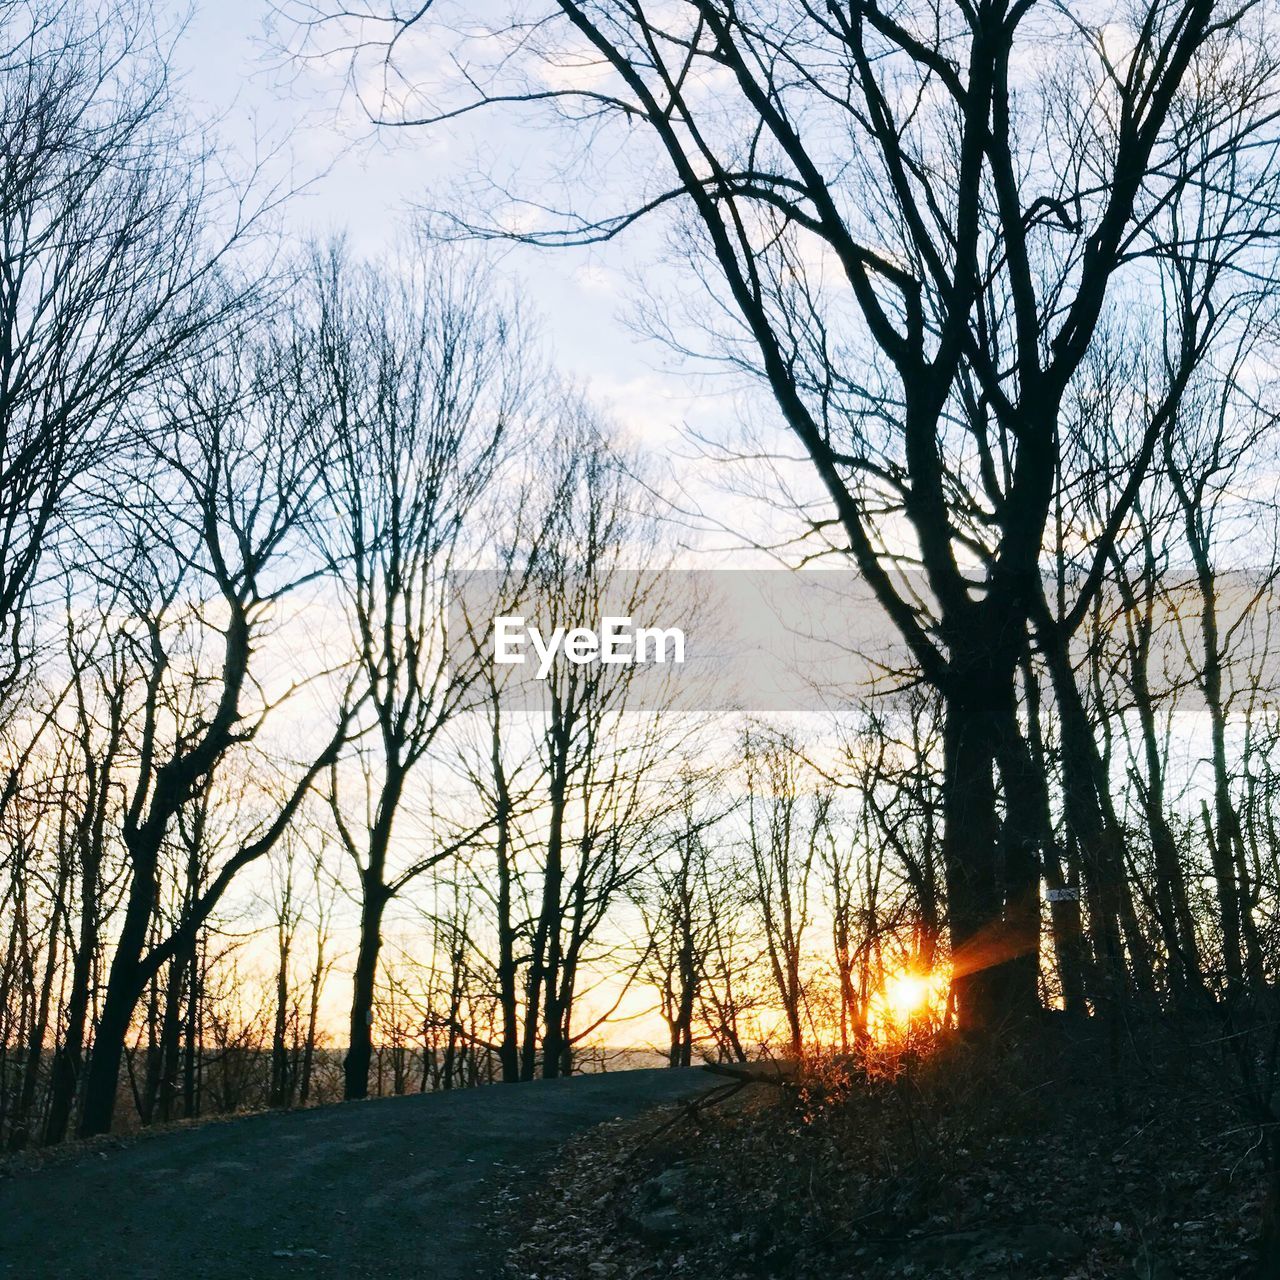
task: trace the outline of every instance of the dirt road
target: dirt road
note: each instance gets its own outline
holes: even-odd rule
[[[512,1167],[533,1167],[575,1131],[711,1088],[717,1081],[695,1069],[631,1071],[254,1116],[144,1137],[125,1148],[91,1152],[65,1163],[0,1181],[0,1280],[55,1277],[59,1280],[276,1280],[280,1277],[486,1279],[497,1275],[503,1246],[486,1221],[486,1200]]]

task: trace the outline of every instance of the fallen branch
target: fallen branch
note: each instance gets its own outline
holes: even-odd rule
[[[730,1083],[712,1089],[694,1098],[677,1102],[677,1112],[647,1136],[634,1148],[633,1155],[637,1154],[653,1141],[682,1121],[691,1121],[695,1126],[699,1125],[703,1112],[728,1100],[752,1085],[763,1084],[783,1088],[794,1082],[798,1067],[794,1062],[776,1061],[754,1064],[704,1063],[702,1069],[712,1074],[730,1077]]]

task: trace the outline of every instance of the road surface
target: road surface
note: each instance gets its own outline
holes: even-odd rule
[[[488,1280],[499,1275],[503,1246],[487,1220],[490,1194],[514,1168],[534,1167],[567,1137],[594,1124],[695,1094],[718,1083],[699,1069],[630,1071],[259,1115],[150,1135],[120,1149],[91,1150],[65,1163],[0,1180],[0,1279],[275,1280],[286,1277]]]

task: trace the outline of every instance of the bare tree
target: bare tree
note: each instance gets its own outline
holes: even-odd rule
[[[612,952],[621,953],[602,930],[612,905],[623,897],[652,854],[650,836],[674,803],[663,787],[663,766],[691,736],[691,724],[667,717],[671,689],[638,684],[643,665],[559,662],[550,670],[533,724],[538,746],[539,785],[532,793],[535,836],[528,843],[540,861],[532,919],[521,1042],[521,1078],[531,1079],[539,1066],[547,1078],[571,1072],[573,1045],[597,1027],[617,1001],[586,1027],[575,1030],[572,1021],[588,975]],[[522,608],[546,632],[609,616],[660,621],[663,627],[679,625],[689,602],[673,600],[652,560],[658,538],[651,495],[636,481],[634,456],[608,440],[599,424],[579,406],[576,416],[562,423],[548,470],[562,499],[552,511],[552,532],[545,538],[529,575],[530,596]],[[623,990],[634,976],[634,969],[623,977]]]
[[[809,1015],[804,967],[806,934],[812,922],[811,894],[815,865],[827,836],[833,798],[831,790],[814,777],[812,788],[806,786],[805,770],[794,742],[782,734],[749,731],[743,741],[749,855],[754,872],[752,887],[778,1004],[786,1020],[791,1057],[800,1057]]]
[[[658,545],[653,497],[635,477],[633,454],[611,440],[581,398],[564,392],[549,402],[541,434],[526,455],[530,472],[501,498],[507,527],[498,544],[500,564],[464,604],[479,671],[477,713],[459,739],[459,766],[487,823],[475,869],[489,904],[495,954],[491,956],[500,1023],[496,1033],[499,1062],[506,1082],[571,1071],[575,1046],[605,1022],[632,981],[644,956],[612,932],[609,922],[652,857],[657,826],[674,805],[662,787],[667,763],[689,739],[691,719],[667,718],[674,691],[661,675],[640,685],[640,664],[556,659],[536,678],[496,661],[494,617],[520,618],[548,637],[608,616],[677,626],[687,611],[648,562]],[[590,987],[598,991],[603,1004],[583,1026],[574,1020]]]
[[[487,109],[557,110],[592,159],[616,127],[644,176],[640,194],[581,183],[585,199],[552,217],[540,192],[537,230],[510,232],[520,203],[463,220],[465,232],[571,245],[610,239],[656,211],[680,209],[677,226],[695,270],[721,282],[723,348],[734,363],[759,375],[817,471],[848,551],[946,706],[943,858],[961,1016],[975,1027],[1036,1007],[1035,964],[980,963],[978,952],[1014,957],[1037,945],[1038,869],[1034,846],[1020,838],[1000,858],[996,760],[1018,734],[1015,677],[1039,583],[1047,522],[1060,489],[1060,411],[1108,309],[1162,255],[1191,261],[1202,239],[1224,246],[1225,271],[1243,270],[1276,221],[1272,59],[1259,13],[1206,0],[1145,4],[1100,28],[1075,9],[996,0],[953,9],[933,4],[832,6],[794,0],[736,5],[702,2],[613,5],[551,0],[516,26],[485,28],[497,56],[456,48],[469,73],[439,95],[414,81],[396,59],[399,35],[420,25],[464,47],[479,34],[472,22],[452,29],[439,4],[406,16],[376,9],[355,40],[375,47],[384,92],[364,101],[380,123],[417,126]],[[1076,609],[1097,592],[1108,550],[1159,442],[1158,426],[1129,441],[1131,482],[1095,531]],[[905,557],[923,568],[929,600],[911,594],[897,573]],[[589,65],[599,79],[562,87],[544,68]],[[1200,325],[1222,271],[1200,284],[1189,319]],[[1053,49],[1040,74],[1036,51]]]
[[[1252,342],[1241,342],[1221,380],[1203,386],[1183,411],[1178,436],[1166,442],[1166,471],[1183,523],[1183,542],[1190,559],[1196,591],[1195,612],[1200,624],[1191,662],[1211,727],[1212,819],[1205,815],[1205,833],[1211,853],[1221,918],[1223,956],[1229,989],[1234,994],[1245,976],[1260,991],[1265,984],[1260,936],[1252,908],[1253,880],[1246,841],[1232,787],[1227,737],[1233,693],[1231,674],[1232,651],[1248,634],[1255,610],[1272,597],[1278,572],[1273,541],[1249,572],[1243,565],[1231,577],[1218,570],[1219,557],[1233,543],[1247,540],[1230,528],[1235,485],[1247,458],[1256,466],[1260,449],[1274,425],[1274,413],[1265,408],[1243,367],[1257,355]],[[1245,675],[1243,688],[1259,683]]]
[[[281,836],[318,773],[330,766],[346,736],[348,712],[336,717],[336,728],[292,776],[283,771],[260,823],[246,822],[166,935],[150,942],[162,862],[178,821],[240,749],[250,749],[277,700],[255,674],[272,610],[317,571],[299,556],[325,458],[306,378],[299,376],[295,344],[239,332],[230,336],[219,359],[197,359],[171,376],[150,415],[139,419],[135,447],[112,472],[117,554],[101,571],[116,574],[130,611],[131,660],[137,664],[142,697],[133,712],[131,767],[120,833],[128,858],[129,885],[85,1083],[81,1133],[107,1132],[114,1112],[121,1056],[136,1004],[158,971],[189,945],[238,873],[270,850]],[[106,527],[92,531],[106,542]]]
[[[316,318],[313,357],[327,403],[321,430],[333,443],[332,464],[323,471],[329,512],[323,527],[323,551],[334,572],[352,639],[357,678],[367,695],[366,738],[330,770],[328,795],[340,841],[359,868],[362,930],[354,974],[345,1096],[366,1097],[372,1045],[373,1004],[383,919],[388,903],[416,878],[466,844],[465,833],[450,835],[434,814],[405,814],[403,802],[441,730],[465,703],[475,669],[445,649],[448,574],[464,565],[474,531],[469,525],[519,425],[527,373],[517,315],[476,266],[418,245],[421,260],[398,278],[347,264],[336,249],[313,267]],[[395,830],[417,816],[417,831],[404,837]]]
[[[175,96],[151,7],[145,0],[124,0],[83,8],[49,0],[10,0],[0,7],[0,151],[6,158],[0,177],[0,557],[0,683],[12,683],[37,636],[24,610],[43,552],[59,537],[86,472],[123,441],[122,422],[132,403],[181,351],[214,340],[219,316],[244,302],[218,285],[227,256],[249,234],[270,197],[252,207],[218,175],[204,144],[198,144]]]
[[[671,1067],[686,1067],[692,1064],[699,1010],[707,995],[706,990],[717,915],[730,906],[716,890],[718,882],[714,848],[714,828],[725,816],[708,805],[706,795],[717,776],[713,771],[696,778],[690,770],[681,781],[681,804],[669,831],[660,836],[661,850],[640,889],[640,904],[645,923],[646,978],[658,991],[659,1010],[669,1032],[668,1062]]]
[[[126,657],[123,640],[111,630],[119,592],[110,590],[90,597],[96,607],[85,611],[91,621],[78,623],[68,606],[66,644],[71,694],[57,728],[74,754],[75,794],[66,796],[68,857],[75,872],[75,936],[69,942],[70,967],[52,1062],[49,1105],[44,1130],[45,1143],[61,1142],[69,1129],[83,1072],[84,1049],[104,922],[109,918],[112,838],[119,824],[116,773],[126,753],[125,724],[136,672]]]

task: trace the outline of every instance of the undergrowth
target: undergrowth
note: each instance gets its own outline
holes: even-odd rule
[[[1240,1124],[1212,1054],[1184,1032],[1148,1032],[1119,1046],[1096,1034],[1062,1030],[979,1045],[957,1037],[858,1059],[813,1055],[786,1084],[756,1083],[715,1105],[599,1128],[568,1147],[535,1196],[522,1199],[516,1211],[521,1242],[511,1255],[508,1274],[521,1280],[591,1280],[694,1276],[709,1280],[829,1280],[833,1277],[1034,1277],[1181,1280],[1253,1275],[1251,1251],[1263,1188],[1254,1132]]]

